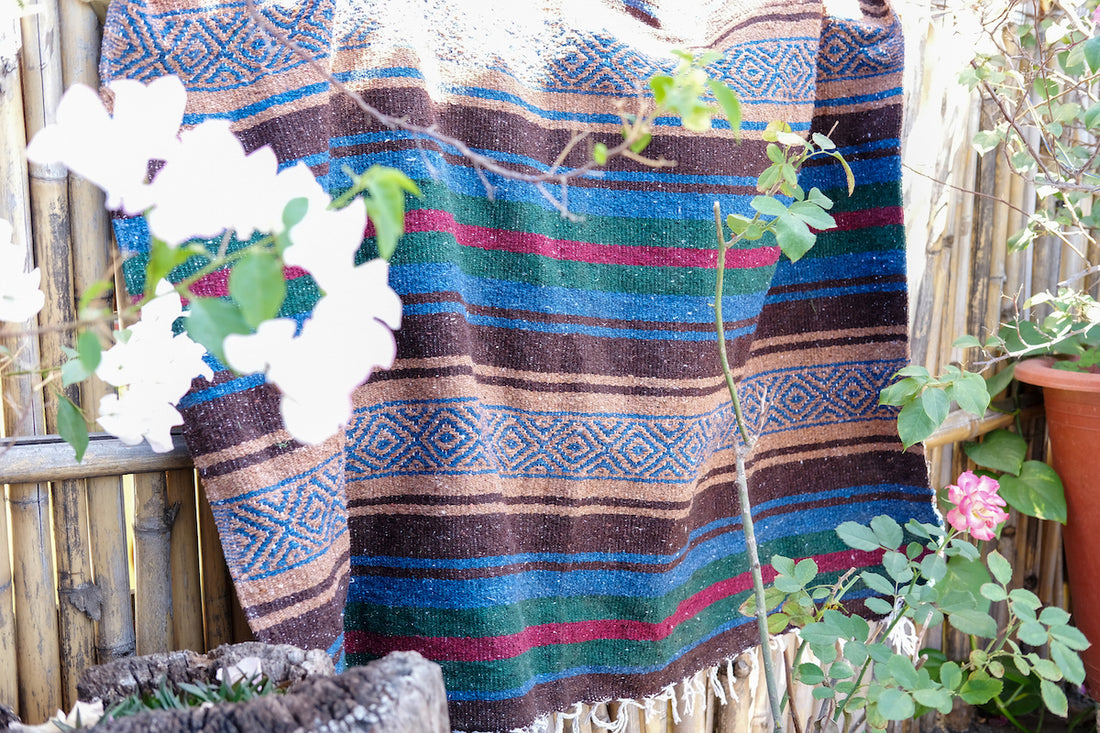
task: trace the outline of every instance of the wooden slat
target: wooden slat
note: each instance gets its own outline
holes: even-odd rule
[[[138,654],[143,655],[170,651],[173,627],[170,570],[170,545],[171,517],[165,476],[162,472],[135,476],[134,541],[136,589],[136,637]]]
[[[171,593],[173,609],[173,628],[174,648],[204,651],[203,616],[199,560],[198,527],[194,470],[177,470],[166,473],[168,501],[175,518],[172,526],[170,543],[171,563]]]
[[[199,522],[205,649],[208,650],[233,641],[233,616],[232,605],[234,601],[228,569],[214,522],[212,511],[204,494],[199,492],[198,518]]]
[[[181,435],[173,435],[173,450],[166,453],[156,453],[145,443],[135,446],[126,446],[112,436],[105,434],[93,434],[82,462],[77,463],[72,449],[57,435],[26,438],[18,438],[0,446],[0,483],[14,483],[87,477],[108,476],[190,468],[193,464]]]

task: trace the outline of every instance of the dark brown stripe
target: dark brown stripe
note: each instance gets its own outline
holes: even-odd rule
[[[253,604],[249,608],[252,616],[258,618],[266,616],[290,606],[311,599],[328,592],[332,587],[334,583],[347,585],[346,575],[350,559],[349,553],[345,550],[335,561],[331,570],[327,576],[310,586],[280,597],[270,602]],[[293,576],[301,577],[300,573],[290,571]],[[338,600],[340,591],[336,591]],[[341,599],[340,606],[344,605]]]

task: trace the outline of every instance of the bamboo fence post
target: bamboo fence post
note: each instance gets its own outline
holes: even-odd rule
[[[20,712],[24,719],[34,722],[43,720],[62,704],[62,674],[59,645],[49,493],[45,484],[25,484],[9,489],[12,518],[12,537],[16,553],[14,569],[19,656]],[[43,127],[52,114],[61,92],[60,63],[58,56],[58,9],[55,1],[36,4],[38,13],[22,19],[24,108],[26,132],[32,134]],[[41,213],[51,213],[49,189],[64,181],[64,170],[59,167],[32,165],[30,169],[30,203]],[[45,432],[39,416],[34,425],[20,425],[8,421],[17,433]],[[44,290],[48,285],[51,263],[38,261],[43,270]],[[47,234],[38,227],[50,223],[48,215],[41,225],[35,221],[34,240]],[[33,355],[33,367],[40,363],[37,349]]]
[[[60,655],[63,689],[62,706],[67,709],[76,699],[76,686],[80,673],[94,662],[94,616],[99,615],[95,602],[87,537],[85,484],[82,480],[66,480],[53,483],[53,513],[59,598]],[[31,194],[33,237],[36,260],[43,269],[42,288],[47,300],[41,316],[49,324],[61,324],[75,320],[67,182],[66,171],[61,167],[33,166],[31,170]],[[40,49],[34,74],[26,73],[29,87],[38,93],[27,98],[28,133],[30,137],[53,119],[61,91],[58,5],[54,3],[39,5],[50,8],[50,24],[39,42]],[[64,361],[63,345],[69,341],[69,331],[49,331],[40,336],[40,351],[44,366],[56,366]],[[62,397],[53,387],[44,393],[47,431],[58,432],[56,418],[58,405],[63,398],[79,403],[79,389],[68,387]]]
[[[0,173],[4,194],[0,199],[0,217],[12,224],[15,244],[25,247],[27,264],[32,264],[29,230],[29,189],[26,165],[22,152],[25,137],[20,70],[16,53],[20,36],[19,26],[13,21],[9,23],[0,22]],[[18,675],[20,639],[15,613],[17,604],[12,572],[9,527],[12,520],[8,510],[10,499],[27,495],[31,487],[13,486],[3,494],[4,502],[0,515],[0,610],[0,701],[20,711]],[[10,377],[0,384],[0,396],[5,435],[15,435],[24,430],[34,432],[39,411],[36,407],[29,377]],[[37,345],[33,338],[14,336],[0,339],[0,343],[14,355],[13,370],[18,371],[37,363]]]
[[[136,608],[141,610],[136,615],[136,641],[138,655],[170,651],[173,627],[171,588],[170,536],[173,518],[167,499],[167,487],[164,473],[137,474],[134,478],[135,488],[134,519],[133,523],[136,587]]]
[[[87,506],[91,555],[99,601],[98,621],[95,645],[97,661],[102,663],[134,654],[136,650],[130,590],[128,552],[126,541],[124,504],[121,477],[115,476],[87,479]],[[69,204],[76,293],[83,293],[94,283],[110,274],[109,223],[102,194],[97,187],[82,178],[69,175]],[[60,0],[63,41],[63,64],[66,86],[81,82],[96,89],[99,83],[97,70],[99,38],[99,24],[92,6],[81,0]],[[84,383],[84,411],[94,419],[99,400],[110,390],[98,377]]]
[[[214,522],[212,511],[204,493],[200,489],[198,499],[198,516],[199,526],[205,649],[208,650],[233,641],[232,605],[233,599],[228,569]]]
[[[173,606],[174,649],[188,649],[200,652],[204,651],[202,597],[199,567],[198,524],[194,471],[177,470],[166,473],[168,502],[175,517],[172,528],[170,544],[171,564],[171,595]]]

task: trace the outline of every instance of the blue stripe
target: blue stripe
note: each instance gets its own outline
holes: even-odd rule
[[[892,97],[899,97],[899,102],[902,95],[902,87],[895,87],[893,88],[870,94],[833,98],[819,98],[815,101],[814,108],[823,108],[859,104],[870,101],[876,101],[886,99]]]
[[[781,262],[772,279],[772,287],[828,282],[839,279],[900,274],[905,272],[905,251],[897,251],[873,252],[835,256],[815,259],[811,257],[805,258],[796,263]]]
[[[352,602],[394,607],[439,608],[489,608],[542,598],[565,598],[607,594],[609,589],[615,589],[614,597],[660,598],[689,582],[693,574],[712,563],[736,559],[743,561],[745,546],[743,533],[730,530],[699,545],[688,553],[679,564],[662,573],[615,570],[533,570],[500,577],[485,577],[460,580],[361,575],[353,576],[348,599]],[[773,541],[806,534],[806,527],[834,528],[844,520],[867,522],[875,515],[886,514],[907,518],[913,514],[912,503],[895,500],[875,500],[858,503],[810,509],[763,518],[757,522],[757,532]],[[926,492],[915,492],[915,499],[925,498]],[[741,523],[729,518],[731,527]]]
[[[906,282],[898,283],[871,283],[863,285],[846,287],[824,287],[816,289],[796,292],[768,295],[767,303],[788,302],[817,299],[866,293],[880,293],[906,291]]]
[[[180,400],[179,407],[185,408],[224,397],[263,385],[266,381],[263,374],[253,374],[240,377],[224,383],[216,385],[206,389],[189,393]]]
[[[461,315],[470,325],[520,330],[527,332],[578,335],[612,338],[625,338],[642,341],[670,341],[695,342],[716,341],[718,335],[712,331],[691,331],[625,328],[579,323],[558,323],[529,320],[522,317],[492,317],[470,313],[464,304],[451,302],[406,305],[404,311],[406,316],[452,313]],[[740,338],[755,331],[755,325],[725,331],[728,339]]]
[[[413,294],[432,294],[449,290],[457,291],[466,303],[476,306],[491,306],[521,311],[525,310],[548,314],[633,321],[693,324],[714,323],[713,297],[652,294],[638,295],[612,291],[584,290],[479,277],[467,274],[454,262],[390,265],[390,286],[402,296]],[[763,297],[762,291],[754,294],[723,296],[723,306],[727,321],[746,319],[759,313]]]

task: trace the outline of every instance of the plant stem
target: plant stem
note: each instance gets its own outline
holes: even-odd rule
[[[718,245],[715,305],[715,320],[721,367],[731,396],[738,428],[743,442],[735,447],[737,481],[745,542],[749,557],[755,597],[755,612],[762,651],[763,664],[775,732],[782,733],[782,711],[771,653],[764,585],[755,534],[745,468],[745,456],[751,452],[753,441],[748,432],[741,409],[737,391],[728,362],[725,346],[722,304],[725,262],[725,252],[728,245],[724,237],[719,202],[714,203],[714,212],[717,231]]]

